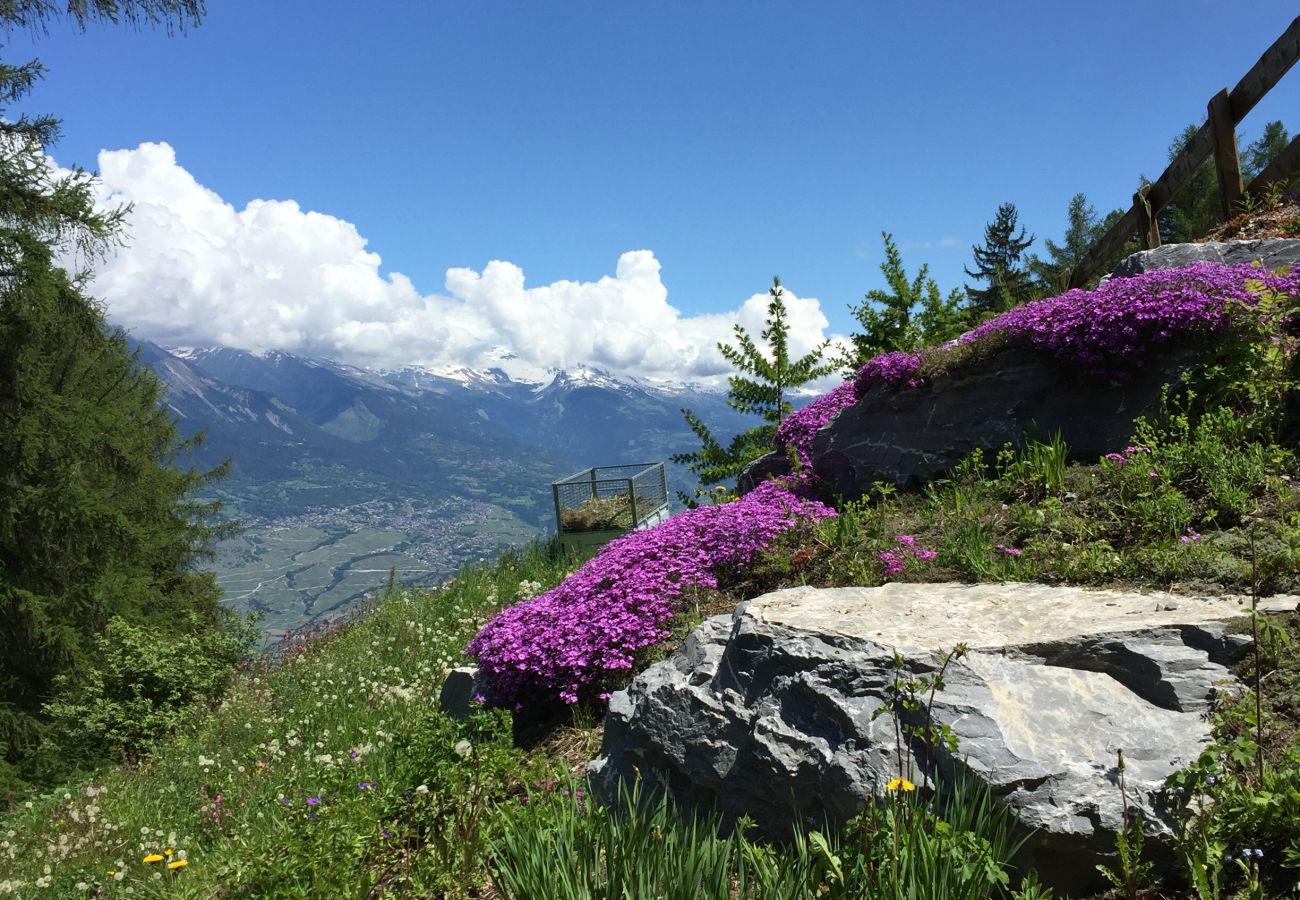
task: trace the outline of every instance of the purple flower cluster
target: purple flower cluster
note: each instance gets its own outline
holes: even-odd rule
[[[834,510],[814,500],[802,498],[781,482],[768,481],[735,502],[683,511],[657,527],[632,532],[611,542],[599,554],[555,588],[502,611],[485,625],[466,648],[488,680],[488,702],[503,704],[536,697],[557,697],[567,703],[577,703],[580,692],[610,673],[631,668],[637,652],[667,637],[669,621],[683,610],[685,593],[695,587],[717,587],[718,575],[746,566],[796,522],[834,516]]]
[[[833,419],[837,413],[856,401],[854,382],[847,381],[784,419],[776,433],[775,445],[778,450],[794,448],[803,466],[811,465],[811,446],[816,433]]]
[[[938,553],[918,543],[914,536],[903,534],[898,534],[895,539],[897,543],[889,550],[879,552],[878,558],[883,568],[883,574],[887,577],[891,577],[901,574],[906,568],[910,559],[914,559],[922,561],[933,559]]]
[[[1224,329],[1231,320],[1233,306],[1253,306],[1257,299],[1248,288],[1249,281],[1262,282],[1266,287],[1293,296],[1300,295],[1300,270],[1279,276],[1248,264],[1230,266],[1216,263],[1196,263],[1180,269],[1156,270],[1128,278],[1115,278],[1093,291],[1077,289],[1007,311],[961,337],[963,344],[994,334],[1027,343],[1066,362],[1079,364],[1094,374],[1122,380],[1151,349],[1165,343],[1178,334],[1215,332]]]
[[[894,386],[919,387],[923,381],[919,374],[922,361],[922,356],[920,352],[913,353],[901,351],[894,351],[878,355],[867,362],[858,373],[855,382],[855,390],[859,397],[870,386],[879,382]]]
[[[959,343],[968,343],[993,335],[1028,344],[1067,362],[1081,364],[1094,374],[1120,380],[1141,363],[1144,354],[1179,334],[1223,330],[1232,319],[1232,307],[1253,306],[1257,300],[1248,287],[1253,280],[1286,295],[1300,296],[1300,268],[1279,276],[1248,264],[1231,266],[1213,263],[1198,263],[1179,269],[1157,270],[1128,278],[1117,278],[1092,291],[1077,289],[1007,311],[960,337]],[[813,438],[840,411],[855,402],[871,386],[879,383],[915,389],[924,382],[919,373],[925,353],[943,354],[943,347],[909,353],[900,351],[877,355],[864,365],[853,382],[843,384],[787,418],[776,434],[776,449],[794,448],[805,465],[809,465]]]

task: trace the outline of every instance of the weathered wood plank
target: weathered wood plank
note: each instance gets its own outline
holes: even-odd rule
[[[1207,117],[1214,143],[1214,155],[1220,193],[1222,215],[1224,220],[1230,219],[1238,209],[1243,191],[1243,182],[1234,123],[1231,111],[1228,91],[1224,88],[1211,99],[1207,107]]]
[[[1225,103],[1217,96],[1211,102],[1211,115],[1181,152],[1146,191],[1146,204],[1139,204],[1144,218],[1149,203],[1150,221],[1139,222],[1139,208],[1132,208],[1094,244],[1072,272],[1069,281],[1070,287],[1079,287],[1093,276],[1102,263],[1119,250],[1131,235],[1141,227],[1146,232],[1144,241],[1151,241],[1154,233],[1155,246],[1159,244],[1158,229],[1154,221],[1160,210],[1190,181],[1198,167],[1215,152],[1214,121],[1222,116],[1222,109],[1216,112],[1213,107]],[[1300,16],[1298,16],[1252,67],[1227,96],[1226,107],[1229,131],[1235,130],[1235,124],[1243,119],[1300,58]],[[1300,149],[1294,140],[1283,153],[1245,189],[1249,191],[1278,179],[1281,173],[1291,174],[1300,169]],[[1230,215],[1232,203],[1240,198],[1240,174],[1238,174],[1236,197],[1225,199],[1229,206],[1224,215]],[[1235,135],[1231,140],[1220,140],[1225,149],[1231,145],[1232,156],[1236,156]],[[1224,195],[1232,193],[1231,171]],[[1220,184],[1225,185],[1225,175],[1220,171]]]
[[[1115,253],[1119,251],[1138,226],[1135,212],[1131,207],[1090,250],[1072,272],[1069,284],[1071,288],[1080,287],[1096,274],[1101,265]]]
[[[1231,111],[1234,122],[1240,122],[1300,58],[1300,16],[1298,16],[1281,36],[1265,52],[1233,89],[1230,95]]]
[[[1178,192],[1190,182],[1198,167],[1213,153],[1214,143],[1210,124],[1205,122],[1184,149],[1170,164],[1153,184],[1147,198],[1156,214],[1163,209]]]

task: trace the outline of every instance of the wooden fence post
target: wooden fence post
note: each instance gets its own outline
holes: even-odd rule
[[[1208,105],[1208,117],[1214,144],[1214,153],[1221,198],[1221,207],[1224,220],[1231,219],[1238,210],[1243,193],[1243,179],[1241,171],[1232,108],[1228,92],[1225,88],[1211,98]]]
[[[1161,245],[1158,220],[1147,197],[1152,185],[1144,185],[1134,194],[1133,207],[1137,220],[1137,232],[1140,244],[1145,249],[1155,249]]]

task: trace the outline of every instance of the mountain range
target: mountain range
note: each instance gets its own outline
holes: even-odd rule
[[[754,423],[728,407],[721,391],[692,385],[651,383],[590,368],[534,371],[503,351],[498,368],[412,368],[381,372],[275,351],[257,353],[229,348],[171,348],[138,340],[139,360],[158,374],[167,388],[166,401],[184,434],[205,433],[191,463],[205,469],[229,460],[229,475],[209,489],[243,525],[239,535],[221,543],[214,565],[232,607],[261,614],[263,630],[273,636],[311,621],[335,618],[385,581],[391,569],[405,582],[441,581],[469,562],[541,535],[554,528],[550,482],[588,466],[662,461],[699,445],[679,411],[689,407],[724,438]],[[688,470],[669,463],[669,489],[688,491],[695,485]]]

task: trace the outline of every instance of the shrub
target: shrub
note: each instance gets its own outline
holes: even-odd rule
[[[96,644],[96,663],[87,670],[58,676],[55,699],[44,708],[50,720],[45,753],[74,767],[93,765],[120,755],[138,756],[148,754],[157,742],[186,721],[192,704],[217,700],[224,694],[238,664],[256,640],[251,628],[241,625],[218,630],[199,626],[179,635],[169,631],[165,634],[114,617]]]

